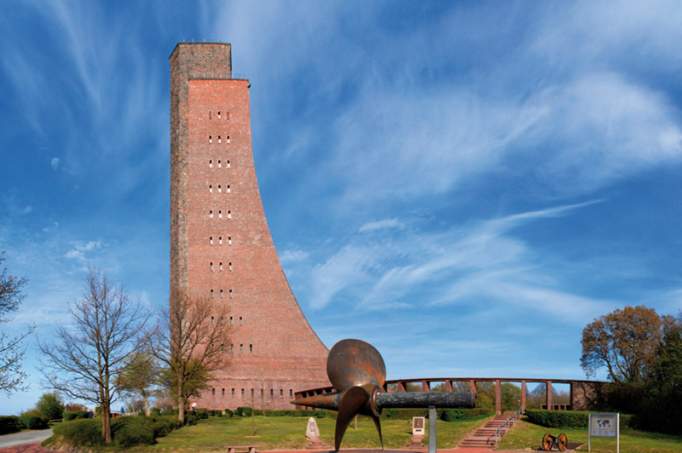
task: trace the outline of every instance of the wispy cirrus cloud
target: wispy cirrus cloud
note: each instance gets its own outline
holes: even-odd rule
[[[555,8],[538,7],[529,13],[512,8],[483,15],[471,8],[452,8],[442,12],[435,22],[415,23],[399,32],[379,26],[385,5],[379,2],[363,8],[362,18],[357,18],[355,2],[340,2],[310,9],[303,1],[287,4],[287,22],[278,19],[285,4],[277,3],[264,10],[246,4],[226,5],[215,17],[214,32],[235,42],[235,64],[255,77],[261,92],[255,96],[256,105],[277,99],[288,106],[291,91],[282,85],[302,77],[310,81],[324,78],[324,92],[310,93],[321,106],[351,92],[340,105],[335,105],[335,117],[305,116],[314,105],[303,104],[300,120],[292,119],[291,136],[277,138],[291,143],[298,151],[292,159],[310,158],[321,145],[328,150],[329,159],[299,183],[321,190],[332,188],[339,198],[337,210],[384,201],[403,203],[415,198],[454,192],[484,177],[513,174],[534,178],[551,194],[560,197],[583,195],[662,164],[682,162],[682,126],[667,93],[638,78],[626,58],[634,52],[653,52],[660,71],[675,75],[682,61],[668,43],[677,41],[680,21],[660,12],[678,10],[668,1],[657,1],[643,8],[626,1],[605,7],[580,2]],[[466,71],[448,79],[437,75],[456,61]],[[461,62],[472,48],[480,49],[479,62],[472,68]],[[270,24],[257,40],[248,38],[265,23]],[[280,48],[284,35],[288,45],[272,59],[272,48]],[[329,17],[354,17],[353,21],[327,21]],[[363,78],[357,72],[338,69],[362,67]],[[320,143],[319,133],[327,134],[329,141]],[[607,28],[595,25],[607,22],[615,25]]]
[[[560,206],[514,214],[436,232],[401,231],[399,235],[385,236],[379,239],[366,238],[363,234],[355,236],[325,260],[310,269],[309,299],[312,307],[320,309],[332,303],[350,306],[357,310],[384,310],[397,307],[409,308],[458,304],[473,306],[481,303],[492,304],[505,309],[515,306],[539,312],[544,312],[577,322],[590,318],[614,305],[612,301],[576,294],[550,270],[543,269],[541,254],[528,244],[514,235],[514,231],[534,222],[568,216],[602,201],[595,200],[582,203]]]
[[[387,229],[401,229],[405,226],[396,218],[388,218],[390,219],[385,219],[367,222],[359,227],[358,231],[362,233],[377,231]]]

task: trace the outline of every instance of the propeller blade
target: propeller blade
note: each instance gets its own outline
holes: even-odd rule
[[[346,339],[340,341],[333,346],[329,353],[327,364],[327,374],[335,390],[342,392],[352,387],[357,386],[373,385],[382,388],[385,382],[386,376],[385,364],[378,350],[368,343],[355,339]]]
[[[339,450],[342,439],[348,426],[354,417],[362,411],[370,400],[370,396],[364,388],[360,387],[351,387],[342,394],[339,404],[335,430],[335,451]]]
[[[374,423],[380,439],[381,446],[382,450],[384,448],[382,432],[381,427],[380,420],[379,416],[374,413],[371,413],[370,417],[371,417]]]

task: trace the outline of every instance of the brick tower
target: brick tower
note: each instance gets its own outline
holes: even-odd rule
[[[179,43],[170,56],[171,84],[171,299],[182,293],[197,297],[211,297],[214,303],[228,306],[230,321],[230,346],[226,347],[227,365],[196,402],[198,407],[217,409],[251,406],[267,408],[292,408],[289,402],[297,390],[328,385],[326,370],[327,350],[306,320],[292,293],[279,262],[268,227],[259,193],[252,152],[249,107],[249,81],[231,78],[231,46],[226,43]]]

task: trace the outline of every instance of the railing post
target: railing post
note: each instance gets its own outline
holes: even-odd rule
[[[502,413],[502,407],[501,386],[501,382],[499,379],[495,379],[495,401],[496,415],[501,415]]]

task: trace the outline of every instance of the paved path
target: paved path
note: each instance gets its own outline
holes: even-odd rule
[[[52,435],[52,429],[46,429],[44,430],[28,430],[10,434],[0,435],[0,449],[6,449],[4,448],[14,447],[26,444],[38,444]]]

